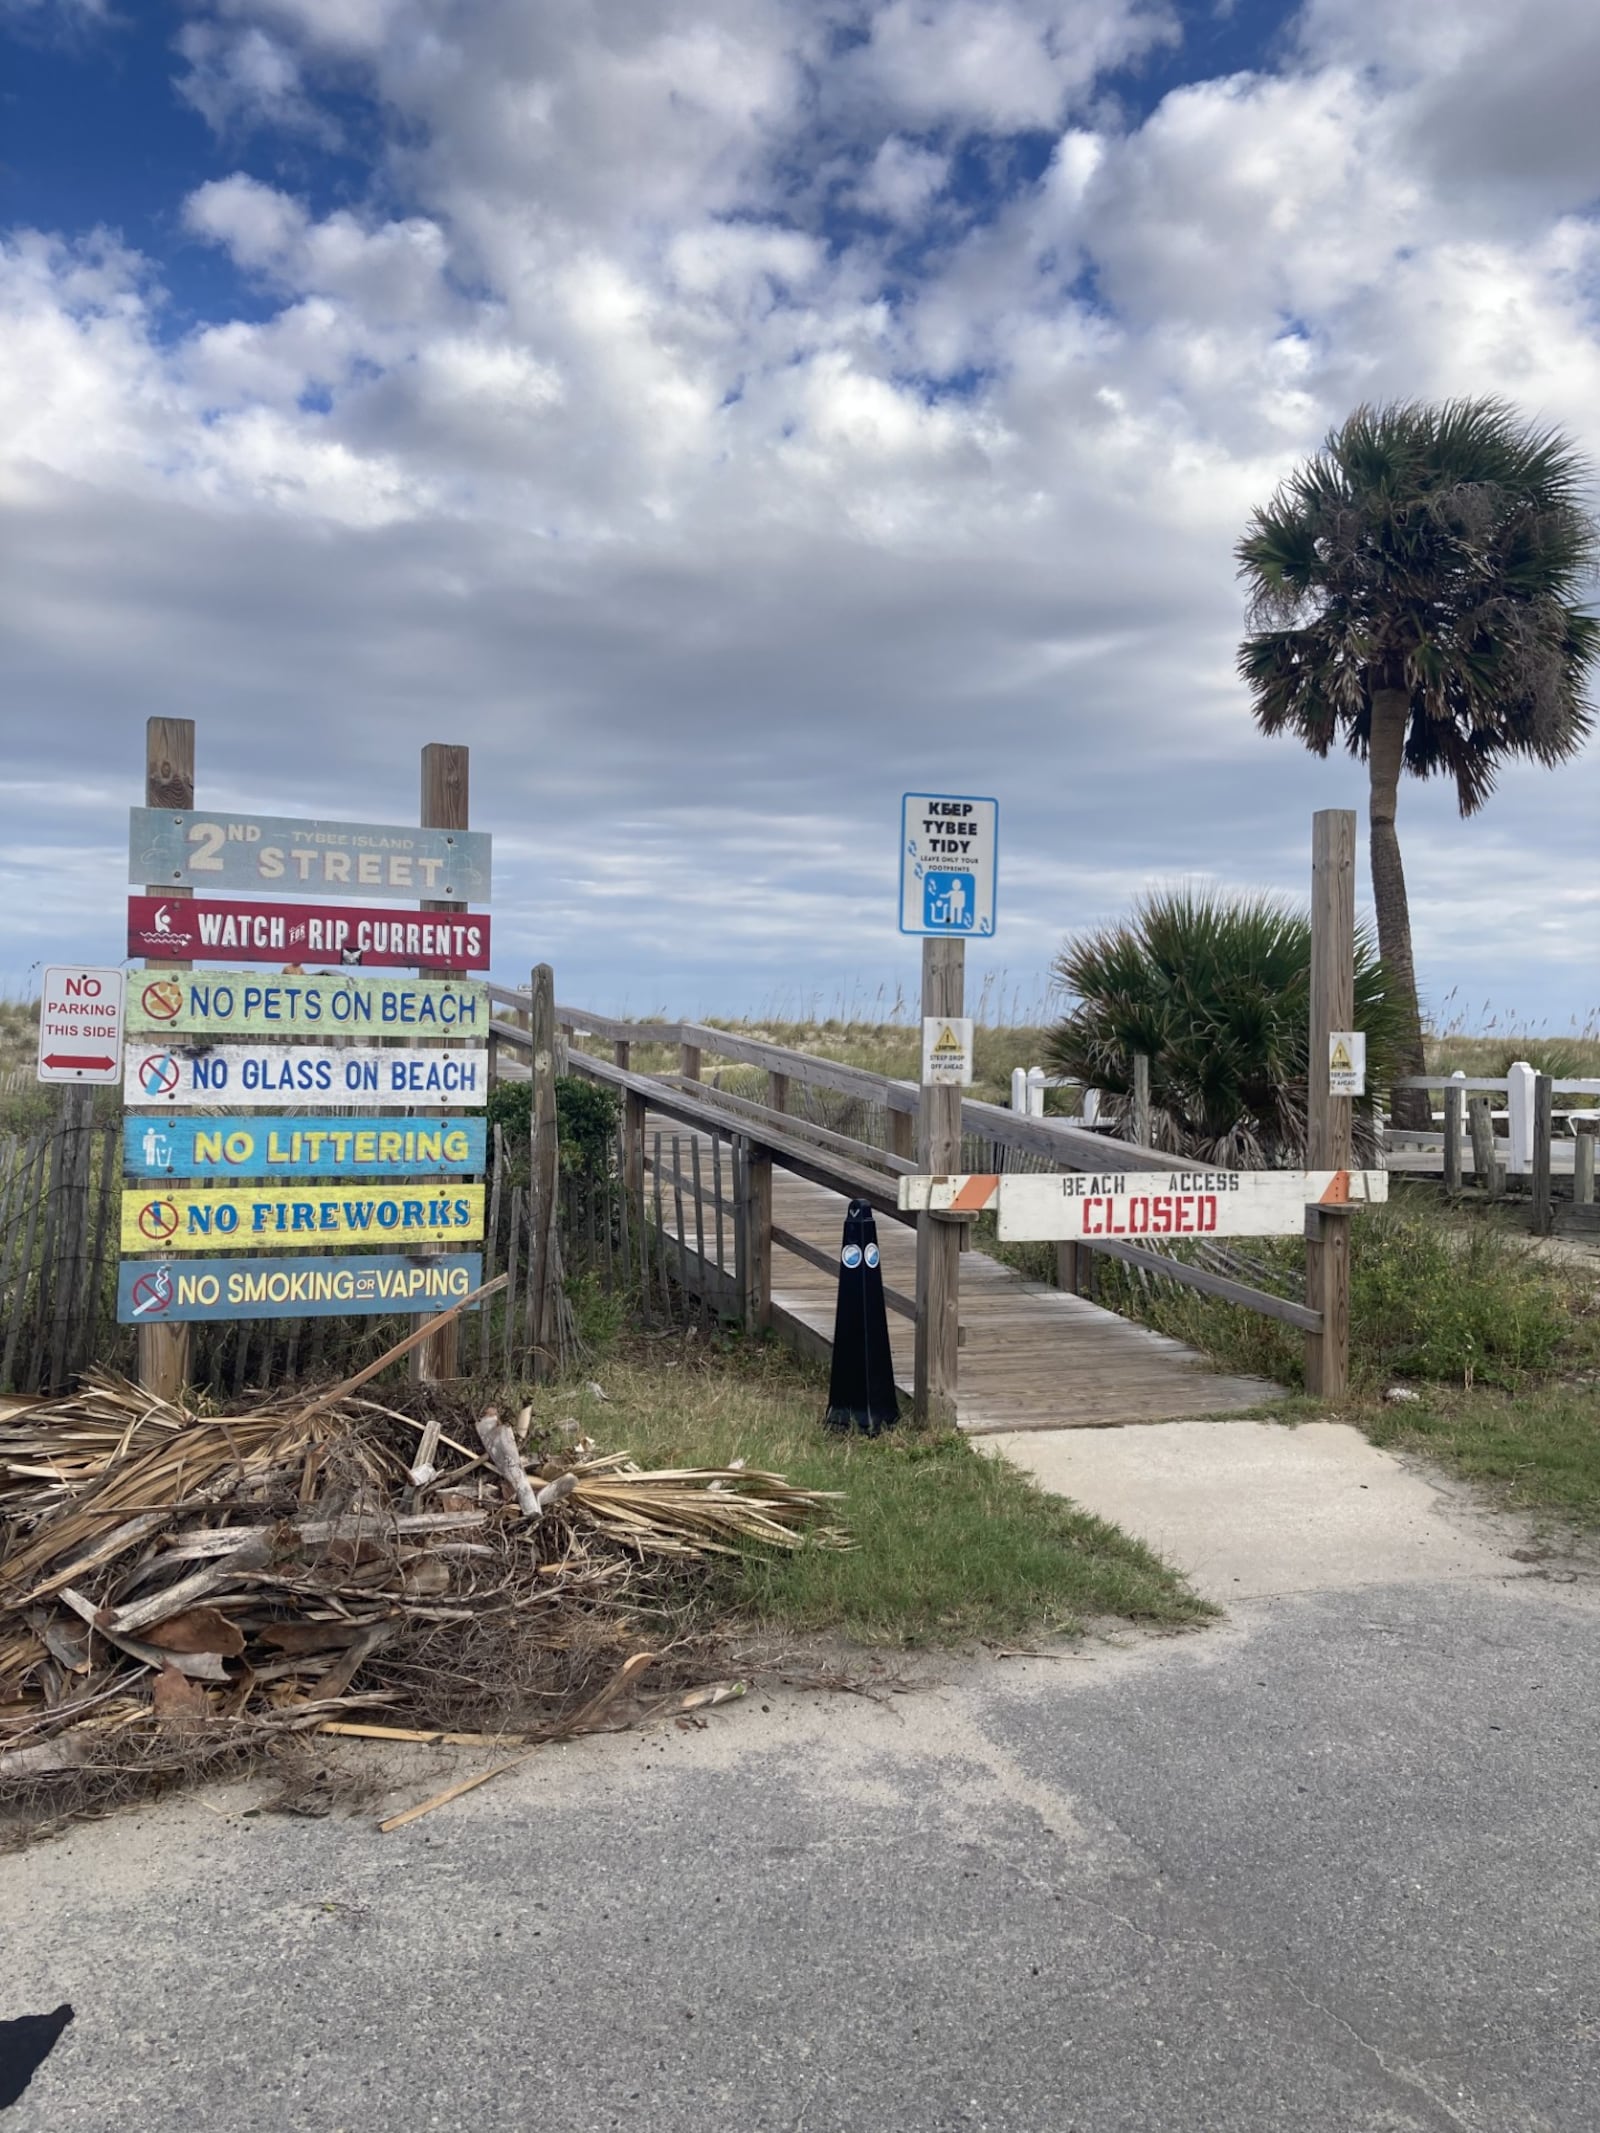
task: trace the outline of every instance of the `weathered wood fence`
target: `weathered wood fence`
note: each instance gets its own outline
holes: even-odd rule
[[[1600,1117],[1600,1079],[1551,1077],[1520,1061],[1503,1077],[1429,1076],[1406,1079],[1399,1086],[1424,1089],[1443,1098],[1439,1130],[1391,1134],[1387,1160],[1393,1170],[1441,1177],[1447,1192],[1461,1192],[1469,1178],[1491,1198],[1503,1198],[1512,1179],[1526,1184],[1530,1228],[1537,1234],[1561,1231],[1600,1233],[1600,1211],[1595,1198],[1595,1156]]]

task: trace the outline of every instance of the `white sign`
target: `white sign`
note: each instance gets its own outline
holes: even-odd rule
[[[411,1104],[472,1108],[486,1103],[489,1087],[487,1049],[413,1049],[319,1045],[184,1044],[149,1035],[135,1039],[127,1051],[124,1103],[136,1111],[177,1106],[237,1109],[321,1108]]]
[[[1335,1031],[1329,1033],[1329,1093],[1344,1096],[1363,1096],[1366,1092],[1366,1040],[1364,1031]]]
[[[973,1023],[971,1018],[947,1017],[925,1017],[923,1023],[922,1085],[926,1086],[951,1085],[970,1087],[973,1080]]]
[[[901,1177],[898,1202],[903,1211],[973,1214],[992,1208],[998,1213],[998,1235],[1005,1241],[1084,1240],[1301,1234],[1308,1206],[1380,1202],[1388,1198],[1388,1171],[1171,1171]]]
[[[37,1075],[42,1083],[116,1084],[121,1079],[124,988],[122,969],[51,966],[43,971]]]
[[[913,935],[988,938],[995,932],[998,805],[993,798],[908,794],[902,800],[900,931]]]

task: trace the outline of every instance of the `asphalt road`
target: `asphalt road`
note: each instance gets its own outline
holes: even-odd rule
[[[1095,1645],[1082,1657],[951,1662],[941,1684],[880,1704],[846,1696],[768,1695],[714,1714],[706,1728],[589,1740],[557,1751],[404,1831],[244,1814],[254,1794],[220,1789],[99,1824],[0,1863],[0,2019],[72,2003],[76,2018],[3,2121],[4,2133],[432,2133],[602,2133],[1446,2133],[1591,2133],[1600,2119],[1600,1587],[1497,1554],[1469,1573],[1253,1598],[1203,1634]],[[422,1796],[476,1759],[415,1750],[390,1764],[399,1802]]]

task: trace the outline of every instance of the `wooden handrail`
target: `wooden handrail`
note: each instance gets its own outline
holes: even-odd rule
[[[866,1200],[876,1211],[914,1227],[916,1217],[899,1212],[893,1187],[898,1175],[915,1173],[916,1164],[699,1082],[691,1096],[677,1078],[640,1074],[573,1049],[570,1070],[638,1098],[656,1112],[701,1130],[744,1141],[782,1168],[838,1193]],[[590,1031],[608,1041],[694,1045],[749,1064],[914,1114],[919,1094],[916,1086],[760,1040],[737,1038],[706,1024],[630,1024],[557,1004],[557,1023]],[[962,1104],[962,1130],[1075,1171],[1157,1172],[1171,1168],[1178,1159],[1163,1152],[1095,1133],[1066,1121],[1031,1118],[985,1102],[969,1099]],[[1320,1311],[1147,1249],[1114,1241],[1084,1240],[1079,1249],[1102,1251],[1150,1274],[1197,1289],[1312,1333],[1323,1327]],[[490,1035],[520,1050],[531,1047],[528,1031],[495,1019]],[[520,1005],[519,996],[491,986],[491,997]]]

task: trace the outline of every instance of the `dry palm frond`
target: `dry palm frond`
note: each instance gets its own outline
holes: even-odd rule
[[[213,1771],[309,1727],[376,1711],[400,1729],[518,1731],[526,1738],[557,1738],[647,1638],[667,1693],[705,1676],[707,1642],[681,1635],[690,1565],[745,1548],[847,1544],[828,1517],[834,1498],[743,1467],[643,1471],[625,1454],[547,1457],[521,1446],[514,1475],[487,1465],[474,1412],[434,1387],[427,1421],[349,1394],[310,1403],[286,1394],[234,1414],[185,1413],[110,1377],[93,1377],[74,1396],[36,1404],[0,1423],[0,1803],[19,1797],[106,1799],[183,1771]],[[414,1481],[419,1441],[437,1445],[443,1470]]]

